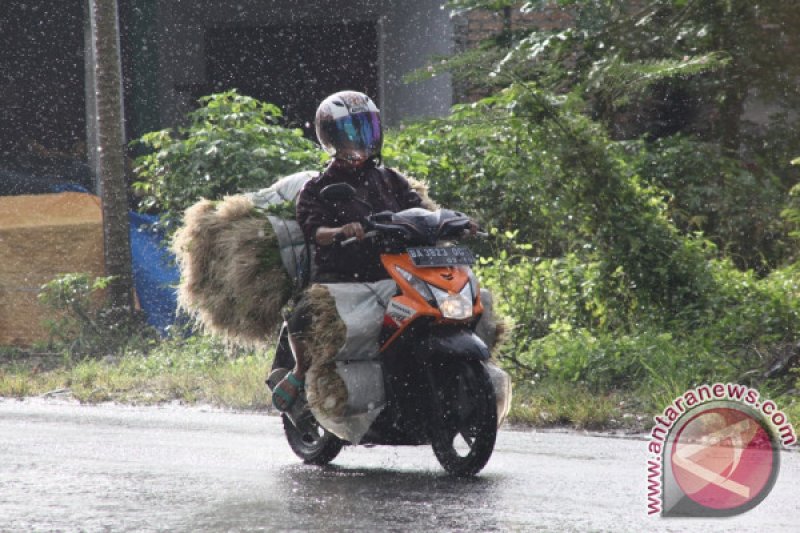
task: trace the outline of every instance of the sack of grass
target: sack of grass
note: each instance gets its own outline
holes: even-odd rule
[[[305,184],[317,172],[301,172],[283,178],[268,188],[257,192],[226,197],[220,201],[201,200],[185,211],[183,226],[176,232],[172,246],[182,276],[178,289],[178,305],[205,331],[237,344],[261,345],[282,321],[281,311],[291,296],[307,283],[313,262],[299,226],[294,219],[294,202]]]

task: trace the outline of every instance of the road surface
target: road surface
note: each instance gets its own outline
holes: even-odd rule
[[[84,406],[59,400],[0,400],[0,531],[539,531],[770,531],[800,531],[800,508],[797,497],[800,478],[800,453],[783,453],[780,476],[768,499],[746,514],[726,519],[667,519],[646,516],[646,440],[610,438],[570,432],[502,430],[493,457],[479,478],[462,480],[444,476],[429,447],[388,448],[346,448],[330,468],[301,465],[284,442],[279,417],[264,414],[234,413],[207,408],[166,407]]]

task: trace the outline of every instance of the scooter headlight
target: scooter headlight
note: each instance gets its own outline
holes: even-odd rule
[[[436,304],[436,300],[431,292],[430,285],[418,278],[409,272],[398,266],[394,266],[397,271],[411,286],[415,290],[432,305]]]
[[[429,286],[435,298],[439,308],[444,318],[461,320],[473,317],[473,309],[471,295],[471,289],[468,282],[459,294],[451,294],[432,286]]]
[[[415,290],[433,306],[438,306],[444,318],[459,320],[470,318],[473,316],[473,301],[474,295],[472,286],[470,282],[466,283],[460,292],[461,293],[451,294],[423,281],[399,266],[394,266],[397,271],[408,283]]]

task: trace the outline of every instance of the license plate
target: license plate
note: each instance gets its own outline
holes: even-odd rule
[[[415,266],[420,267],[445,267],[443,266],[473,265],[475,261],[472,251],[468,248],[460,246],[454,246],[452,247],[420,247],[408,248],[408,254]]]

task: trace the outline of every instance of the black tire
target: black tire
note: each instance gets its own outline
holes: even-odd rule
[[[304,426],[309,428],[306,432],[299,430],[285,414],[282,415],[284,431],[288,442],[293,451],[304,463],[321,466],[329,463],[338,455],[344,445],[343,441],[320,426],[309,413],[309,420],[304,421]]]
[[[497,410],[494,391],[489,375],[482,363],[475,361],[455,361],[446,363],[434,372],[438,405],[440,420],[431,431],[432,447],[437,459],[447,472],[456,476],[472,476],[481,471],[487,463],[493,452],[497,433]]]

